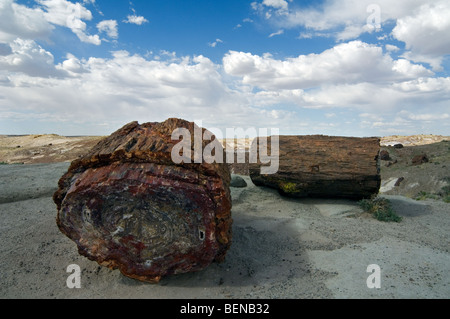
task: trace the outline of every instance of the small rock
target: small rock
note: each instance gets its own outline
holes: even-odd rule
[[[385,150],[382,150],[380,153],[380,159],[384,161],[387,161],[391,159],[390,156],[389,152]]]
[[[395,184],[395,187],[399,187],[401,183],[402,182],[403,182],[405,178],[404,177],[400,177],[402,178],[399,178]]]
[[[413,158],[412,161],[412,165],[420,165],[424,163],[428,163],[429,161],[428,156],[425,154],[421,154],[423,155],[418,155]]]
[[[246,182],[242,177],[235,175],[233,175],[231,179],[230,187],[239,188],[243,188],[247,187],[247,183]]]
[[[393,165],[398,163],[398,161],[396,160],[392,162],[389,162],[384,166],[389,167]]]

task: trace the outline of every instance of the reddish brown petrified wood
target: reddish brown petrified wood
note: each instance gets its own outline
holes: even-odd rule
[[[163,276],[201,270],[214,261],[222,261],[231,243],[231,201],[229,188],[230,174],[226,164],[174,164],[171,158],[172,147],[179,142],[171,139],[172,132],[177,128],[186,128],[194,135],[194,123],[178,119],[170,119],[162,123],[147,123],[140,125],[136,122],[130,123],[100,142],[82,158],[73,162],[68,171],[59,181],[59,188],[53,197],[58,209],[57,224],[61,231],[76,243],[80,253],[104,266],[119,270],[126,276],[149,282],[158,282]]]

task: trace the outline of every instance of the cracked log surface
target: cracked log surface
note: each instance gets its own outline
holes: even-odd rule
[[[174,164],[171,158],[172,147],[179,142],[171,140],[171,133],[178,128],[187,128],[194,137],[194,123],[178,119],[170,119],[162,123],[147,123],[140,125],[136,122],[129,123],[108,137],[102,140],[83,157],[73,162],[68,171],[59,181],[59,188],[53,197],[58,209],[57,224],[61,231],[76,243],[80,254],[107,267],[120,270],[126,276],[148,282],[158,282],[163,276],[202,270],[214,261],[222,262],[231,244],[231,220],[230,173],[226,164],[209,164],[204,161],[200,164]]]
[[[249,165],[250,176],[255,185],[278,189],[281,194],[292,197],[331,197],[356,199],[367,198],[379,192],[381,181],[379,162],[380,138],[330,137],[332,136],[313,135],[315,136],[279,136],[279,171],[275,174],[263,176],[260,172],[261,163]],[[271,155],[271,137],[266,140]],[[260,140],[256,139],[253,141],[259,146]],[[266,141],[261,138],[261,142],[265,147]]]

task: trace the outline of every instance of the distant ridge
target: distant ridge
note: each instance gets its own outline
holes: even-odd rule
[[[104,137],[100,136],[62,136],[54,134],[44,134],[40,135],[0,135],[0,163],[42,163],[72,161],[85,153],[92,147],[98,143]],[[426,145],[436,143],[446,140],[450,140],[450,136],[434,135],[421,134],[421,135],[402,136],[398,135],[388,136],[381,138],[381,146],[392,146],[398,144],[406,146],[404,147]],[[244,152],[249,151],[253,138],[239,138],[235,140],[231,139],[226,139],[220,140],[223,146],[229,149],[233,149],[237,152]]]
[[[401,144],[405,146],[413,146],[426,145],[441,142],[446,140],[450,141],[450,136],[434,135],[430,134],[428,135],[423,134],[419,135],[403,136],[397,135],[389,136],[381,138],[381,146],[392,146],[397,144]]]

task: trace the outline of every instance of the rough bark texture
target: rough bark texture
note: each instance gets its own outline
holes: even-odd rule
[[[267,186],[277,189],[284,195],[295,197],[331,197],[360,199],[369,197],[379,192],[381,181],[379,163],[380,142],[379,138],[359,138],[316,136],[279,136],[279,169],[277,173],[272,175],[261,175],[260,170],[261,164],[250,164],[249,170],[252,181],[259,186]],[[268,138],[267,142],[270,155],[271,138]],[[254,143],[259,143],[259,139],[255,139]]]
[[[194,138],[194,123],[176,119],[170,119],[162,123],[148,123],[140,125],[136,122],[130,123],[97,144],[88,154],[72,163],[68,171],[59,181],[59,188],[53,197],[58,209],[57,224],[62,232],[77,243],[79,253],[104,266],[119,270],[126,276],[148,282],[158,282],[163,276],[201,270],[214,261],[222,261],[231,243],[231,200],[229,188],[230,174],[226,164],[174,164],[171,158],[172,147],[179,142],[171,140],[172,132],[177,128],[187,128]]]

